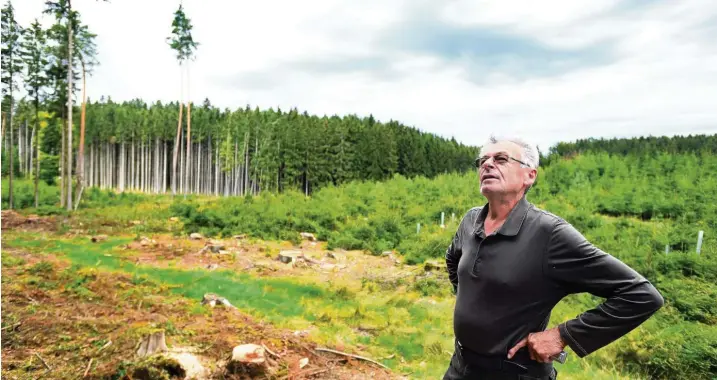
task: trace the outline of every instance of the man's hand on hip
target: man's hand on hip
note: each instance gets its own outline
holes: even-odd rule
[[[519,342],[512,348],[508,351],[508,359],[511,359],[519,349],[527,346],[531,359],[543,363],[548,363],[552,361],[551,357],[559,354],[567,344],[561,338],[558,327],[541,332],[530,334]]]

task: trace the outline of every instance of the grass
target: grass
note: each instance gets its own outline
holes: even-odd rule
[[[311,338],[318,343],[368,355],[396,370],[413,378],[439,378],[444,371],[452,353],[452,321],[453,297],[439,292],[437,296],[429,297],[420,289],[397,294],[389,289],[361,289],[360,283],[347,285],[304,283],[292,278],[263,278],[226,271],[185,270],[134,265],[131,261],[132,253],[120,248],[132,238],[112,238],[100,243],[92,243],[86,238],[63,239],[52,236],[33,236],[23,233],[11,232],[5,238],[6,246],[65,257],[76,267],[76,280],[69,288],[77,298],[91,298],[93,294],[82,285],[92,277],[88,270],[119,271],[131,274],[134,282],[157,281],[168,286],[170,291],[189,299],[198,300],[206,293],[217,293],[226,298],[242,311],[280,327],[295,330],[309,330]],[[574,358],[559,369],[563,378],[585,378],[586,372],[593,378],[619,378],[624,368],[605,368],[599,360],[578,360]],[[595,300],[583,296],[565,300],[556,308],[552,323],[572,317],[576,307],[585,307]],[[33,271],[47,271],[47,264],[35,264]]]

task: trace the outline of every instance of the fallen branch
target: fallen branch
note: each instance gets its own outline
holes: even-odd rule
[[[108,347],[112,344],[112,341],[110,340],[98,350],[98,353],[102,351],[104,349]]]
[[[317,265],[324,264],[320,261],[316,260],[304,255],[302,255],[303,260],[311,264]]]
[[[35,353],[36,356],[40,359],[43,364],[47,369],[49,371],[53,370],[51,368],[38,353]]]
[[[364,357],[362,356],[351,354],[339,351],[326,348],[322,348],[318,347],[315,350],[317,351],[328,352],[340,355],[354,358],[370,362],[379,366],[386,369],[390,369],[388,367],[380,363],[369,358]]]
[[[93,360],[93,358],[91,358],[85,371],[83,375],[83,377],[87,377],[88,374],[92,364]]]
[[[9,325],[2,328],[0,331],[3,331],[7,329],[14,330],[14,329],[22,324],[22,322],[20,321],[13,325]]]
[[[277,358],[281,358],[281,355],[279,355],[271,351],[266,345],[262,344],[262,346],[265,350],[266,351],[273,356]]]
[[[308,377],[309,377],[322,373],[327,372],[331,369],[329,368],[323,368],[325,369],[315,370],[316,371],[300,374],[301,375]]]

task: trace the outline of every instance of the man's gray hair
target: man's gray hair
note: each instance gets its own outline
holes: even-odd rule
[[[520,146],[522,151],[520,160],[527,164],[528,167],[535,169],[537,169],[539,165],[539,153],[536,145],[531,144],[524,140],[520,138],[514,137],[498,138],[492,135],[489,139],[488,143],[483,145],[494,144],[499,142],[506,141],[511,142]]]

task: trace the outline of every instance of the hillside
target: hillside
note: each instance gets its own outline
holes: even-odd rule
[[[440,175],[433,179],[396,177],[384,182],[353,182],[340,187],[328,186],[307,197],[298,192],[241,197],[158,196],[90,190],[77,213],[69,216],[55,207],[58,189],[42,185],[43,207],[22,212],[46,215],[53,230],[39,235],[18,227],[3,227],[4,264],[24,254],[41,261],[48,254],[82,268],[125,272],[166,284],[191,304],[204,292],[219,292],[251,316],[289,330],[312,330],[306,338],[313,342],[378,359],[395,371],[412,378],[437,377],[445,370],[451,349],[451,318],[453,298],[444,272],[415,264],[441,258],[460,218],[469,208],[484,202],[478,191],[475,173]],[[666,305],[654,318],[621,340],[582,360],[574,355],[560,368],[562,377],[567,379],[620,378],[675,378],[689,372],[695,379],[711,379],[717,371],[711,360],[717,355],[717,310],[713,301],[717,296],[717,209],[709,206],[717,203],[717,158],[708,152],[678,154],[658,153],[652,155],[589,153],[558,159],[540,171],[538,183],[529,195],[530,202],[564,217],[601,248],[626,262],[653,282],[666,299]],[[185,249],[188,233],[199,232],[229,243],[238,234],[249,235],[232,260],[197,254],[199,246]],[[600,299],[586,295],[566,297],[555,309],[551,321],[552,326],[596,305]],[[288,270],[274,259],[281,249],[298,248],[323,264]],[[23,280],[23,286],[41,293],[43,272],[25,263],[24,271],[36,271],[34,279]],[[21,182],[16,190],[19,201],[31,205],[31,184]],[[324,242],[315,247],[300,240],[299,232],[311,232]],[[111,236],[105,245],[93,245],[86,237],[100,233]],[[698,230],[705,231],[700,256],[695,253]],[[149,249],[139,244],[144,236],[164,249]],[[323,257],[326,252],[350,257],[345,263]],[[186,316],[169,315],[176,325],[186,326]],[[213,274],[205,267],[214,263],[226,270]],[[322,273],[324,264],[331,264],[334,272]],[[440,227],[441,213],[445,213],[445,230]],[[380,253],[394,249],[393,259]]]

